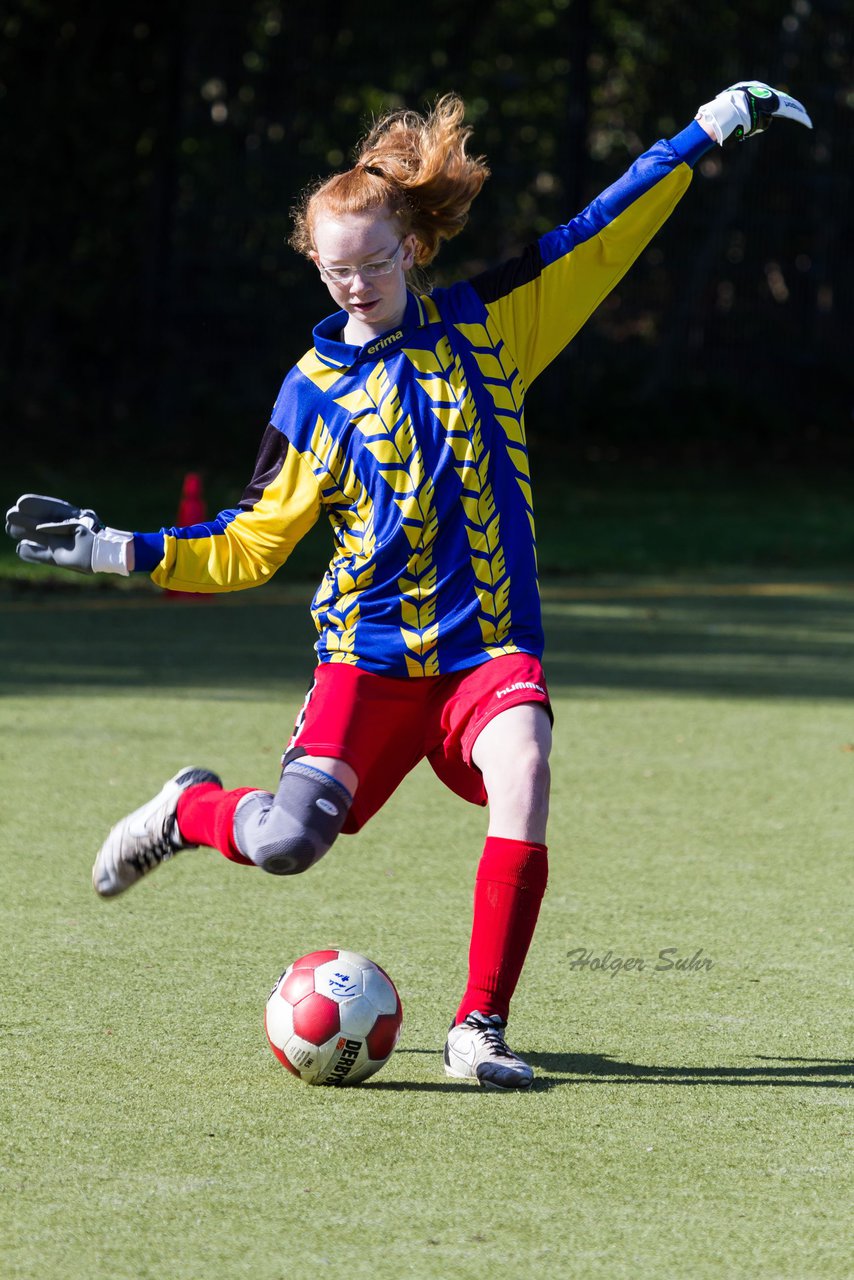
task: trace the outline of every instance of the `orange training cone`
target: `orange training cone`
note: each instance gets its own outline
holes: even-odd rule
[[[202,477],[197,471],[185,474],[176,520],[176,528],[184,528],[204,522],[207,516],[206,502],[204,497]],[[184,599],[198,601],[213,599],[209,594],[167,589],[163,594],[170,599]]]
[[[176,523],[176,527],[184,527],[203,522],[207,516],[206,502],[204,496],[202,478],[200,474],[195,472],[185,474],[178,510]]]

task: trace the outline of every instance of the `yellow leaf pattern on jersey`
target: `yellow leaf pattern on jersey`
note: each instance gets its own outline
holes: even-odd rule
[[[313,348],[303,356],[297,363],[297,367],[321,392],[330,393],[337,382],[339,382],[344,374],[344,369],[321,359]]]
[[[525,389],[518,369],[492,320],[487,316],[485,323],[459,323],[455,326],[469,343],[483,379],[483,385],[495,404],[497,421],[505,433],[508,455],[513,465],[517,481],[523,495],[532,535],[535,534],[529,461],[526,442],[524,415],[524,399]]]
[[[391,487],[394,501],[401,513],[401,522],[411,549],[411,555],[398,581],[401,598],[401,635],[407,650],[405,657],[408,676],[415,677],[439,674],[436,596],[437,576],[433,556],[433,548],[438,528],[433,481],[426,468],[410,417],[402,411],[397,387],[390,381],[384,362],[379,362],[370,373],[363,387],[335,401],[351,413],[354,426],[360,431],[384,481]]]
[[[462,489],[461,501],[465,515],[465,526],[479,609],[478,619],[484,651],[492,657],[518,652],[517,646],[508,638],[511,626],[510,581],[500,536],[500,520],[489,478],[489,451],[484,442],[481,421],[463,370],[447,338],[443,337],[433,351],[406,349],[405,353],[422,377],[417,378],[418,384],[430,400],[433,412],[441,424],[448,444],[454,455]]]
[[[374,559],[375,537],[373,502],[339,443],[333,437],[322,418],[318,416],[307,450],[303,451],[302,456],[317,478],[321,502],[332,524],[337,548],[313,603],[312,613],[318,632],[324,635],[324,645],[330,661],[356,664],[355,635],[360,613],[360,594],[372,581],[375,569]]]

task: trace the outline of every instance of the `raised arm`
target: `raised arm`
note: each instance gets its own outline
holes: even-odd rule
[[[628,171],[575,218],[543,236],[519,257],[471,281],[512,353],[528,386],[568,343],[629,268],[669,216],[689,186],[694,165],[715,144],[744,139],[764,130],[776,115],[811,125],[808,114],[798,101],[755,80],[730,87],[699,109],[696,119],[672,139],[658,142],[634,162]]]
[[[698,123],[694,122],[672,140],[659,142],[637,159],[626,173],[575,218],[541,237],[520,256],[471,281],[513,354],[525,382],[528,386],[571,340],[599,304],[616,285],[668,217],[690,184],[693,164],[714,144]]]

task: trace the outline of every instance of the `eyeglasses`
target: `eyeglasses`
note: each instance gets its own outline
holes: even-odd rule
[[[402,239],[391,257],[355,266],[351,265],[327,266],[322,263],[318,264],[321,276],[331,283],[342,284],[349,284],[357,274],[363,279],[373,279],[390,274],[393,270],[403,243]]]

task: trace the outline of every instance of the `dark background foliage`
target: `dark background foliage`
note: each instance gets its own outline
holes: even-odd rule
[[[38,453],[103,463],[130,454],[152,462],[249,467],[283,373],[310,343],[310,328],[330,307],[314,271],[288,248],[289,209],[308,180],[343,166],[373,113],[401,105],[422,106],[451,88],[466,97],[475,145],[494,171],[462,236],[443,251],[435,277],[439,283],[513,253],[534,235],[574,214],[655,138],[677,132],[718,89],[747,74],[787,88],[809,106],[816,130],[776,122],[767,137],[706,158],[686,199],[629,276],[534,390],[529,417],[534,444],[577,457],[660,464],[835,468],[852,457],[854,75],[851,0],[746,0],[736,6],[594,0],[441,0],[410,6],[354,6],[331,0],[296,6],[273,0],[111,4],[101,0],[13,0],[0,11],[0,118],[2,122],[0,397],[7,459]]]

